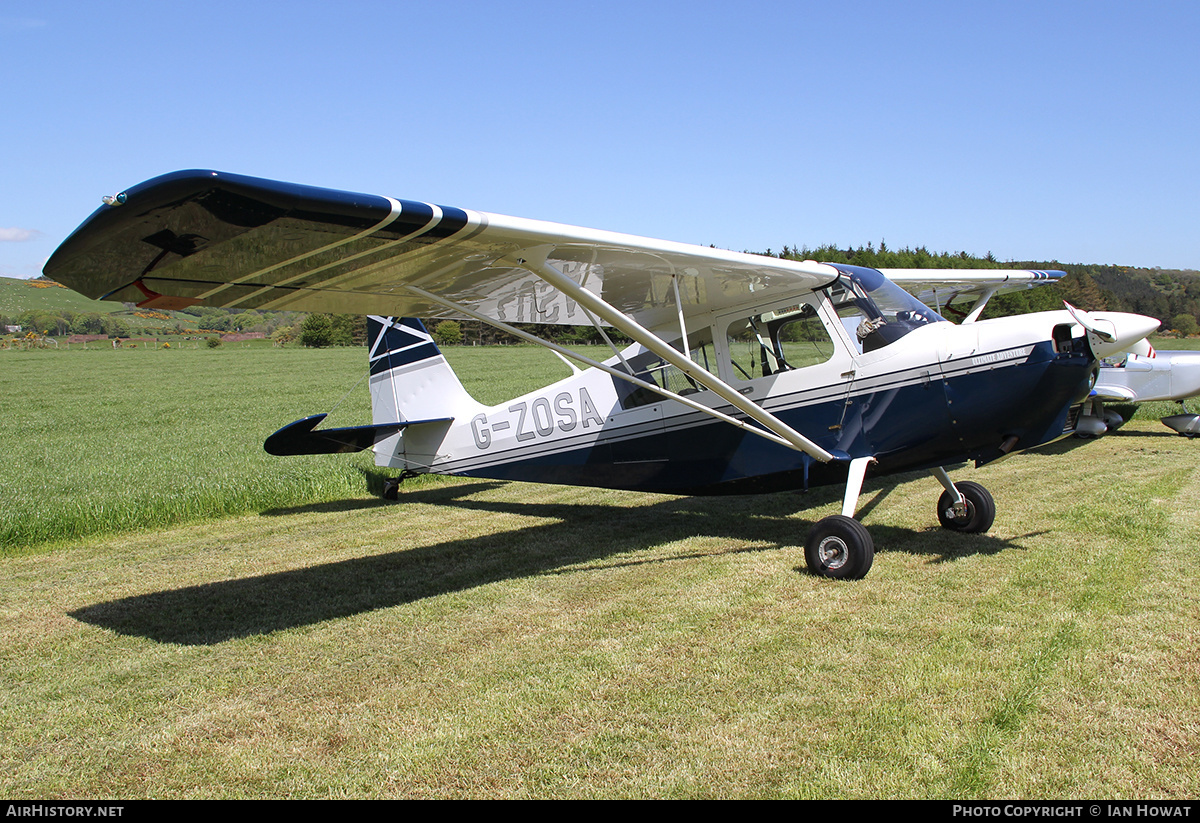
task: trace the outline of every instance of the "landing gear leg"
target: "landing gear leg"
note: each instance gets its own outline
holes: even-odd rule
[[[805,556],[809,570],[816,575],[838,579],[860,579],[866,576],[873,563],[874,553],[873,540],[865,527],[853,518],[867,467],[874,460],[873,456],[851,460],[843,504],[842,514],[827,517],[817,522],[810,531],[805,545]]]
[[[995,514],[995,503],[989,492],[981,485],[968,481],[962,481],[956,484],[951,481],[944,468],[933,469],[934,474],[945,489],[938,502],[937,511],[939,521],[943,527],[953,531],[972,533],[986,532],[994,522]]]

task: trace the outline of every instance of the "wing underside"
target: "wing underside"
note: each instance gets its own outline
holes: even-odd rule
[[[163,176],[131,188],[93,214],[58,250],[45,266],[46,275],[91,297],[132,302],[150,307],[177,308],[198,304],[229,308],[397,315],[436,318],[466,316],[422,296],[425,291],[496,320],[584,326],[591,322],[577,304],[534,272],[546,263],[648,328],[676,321],[680,305],[686,316],[752,303],[765,293],[807,291],[830,283],[837,273],[829,267],[452,208],[421,202],[307,187],[209,171],[189,171]]]

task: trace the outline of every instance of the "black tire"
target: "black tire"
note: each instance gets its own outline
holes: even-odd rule
[[[384,481],[382,495],[383,499],[391,501],[398,500],[399,494],[400,480],[395,478],[390,478]]]
[[[852,518],[841,515],[833,515],[817,522],[810,531],[805,546],[805,556],[809,571],[815,575],[839,579],[860,579],[866,576],[873,563],[874,553],[873,541],[867,529],[860,523]]]
[[[968,481],[962,481],[954,485],[965,499],[967,511],[965,517],[958,518],[954,516],[953,505],[954,501],[949,492],[943,492],[938,502],[937,512],[939,521],[944,528],[954,531],[969,533],[984,533],[992,526],[995,516],[995,503],[989,492],[981,485]]]

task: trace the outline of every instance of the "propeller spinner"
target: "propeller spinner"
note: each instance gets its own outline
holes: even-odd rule
[[[1128,350],[1159,327],[1160,321],[1150,317],[1130,313],[1114,312],[1089,312],[1081,310],[1064,301],[1064,305],[1075,321],[1086,330],[1090,347],[1095,357],[1100,358],[1109,357]]]

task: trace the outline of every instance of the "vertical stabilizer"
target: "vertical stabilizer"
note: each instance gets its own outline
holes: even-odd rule
[[[368,326],[371,404],[373,424],[453,418],[460,421],[469,419],[480,406],[466,391],[428,332],[419,319],[368,316]],[[378,444],[376,450],[376,464],[417,469],[428,468],[452,423],[415,426]]]

